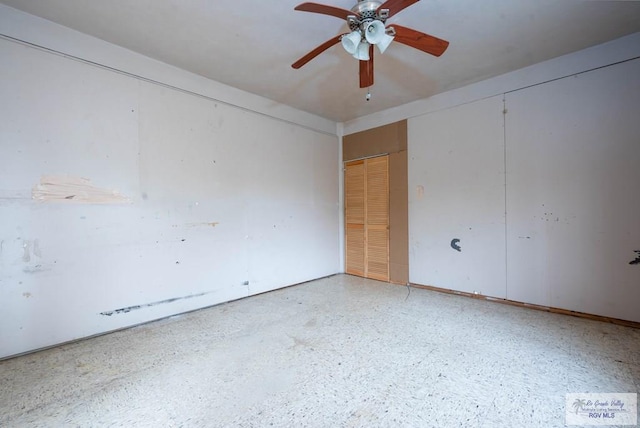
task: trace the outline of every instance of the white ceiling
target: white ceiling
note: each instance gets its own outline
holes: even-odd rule
[[[359,89],[358,62],[336,45],[297,71],[289,65],[318,45],[347,29],[345,22],[337,18],[293,10],[301,0],[98,0],[0,0],[5,4],[220,82],[332,120],[342,122],[433,95],[636,32],[640,31],[640,1],[518,0],[422,0],[391,18],[386,24],[397,23],[450,41],[449,48],[440,59],[394,42],[384,54],[375,56],[375,79],[371,101],[365,101],[366,89]],[[316,2],[349,9],[355,4],[355,0],[317,0]]]

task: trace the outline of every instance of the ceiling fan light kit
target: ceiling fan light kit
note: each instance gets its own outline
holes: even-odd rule
[[[363,32],[368,43],[372,44],[377,46],[381,53],[383,53],[393,40],[395,32],[393,31],[393,27],[390,27],[388,32],[385,27],[383,22],[379,20],[375,20],[365,24]]]
[[[377,46],[380,53],[384,53],[393,40],[438,57],[447,49],[449,42],[409,28],[400,26],[385,27],[386,20],[419,0],[387,0],[383,3],[377,0],[358,0],[357,4],[350,10],[309,2],[298,5],[295,10],[324,14],[345,19],[351,31],[337,36],[322,44],[292,64],[293,68],[297,69],[340,41],[345,51],[360,61],[360,88],[373,86],[373,45]]]
[[[357,59],[361,61],[369,61],[370,59],[369,49],[370,45],[365,40],[358,45],[356,53],[352,56]]]
[[[341,40],[343,48],[350,54],[355,56],[357,52],[358,47],[363,39],[359,31],[354,31],[350,33],[342,35]]]

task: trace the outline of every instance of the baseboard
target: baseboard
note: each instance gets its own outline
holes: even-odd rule
[[[411,287],[467,297],[525,308],[571,316],[609,323],[640,329],[640,322],[626,320],[581,312],[564,309],[533,304],[488,296],[448,289],[433,286],[408,283]]]

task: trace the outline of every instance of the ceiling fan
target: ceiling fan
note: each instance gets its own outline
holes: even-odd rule
[[[415,30],[398,25],[385,27],[386,20],[419,0],[387,0],[383,2],[378,0],[357,0],[357,4],[350,10],[332,6],[309,2],[302,3],[294,8],[296,10],[329,15],[346,20],[351,32],[336,36],[317,47],[292,64],[293,69],[298,69],[329,48],[341,42],[345,50],[359,61],[360,88],[364,88],[372,86],[374,82],[373,73],[373,66],[374,44],[382,54],[393,40],[412,47],[435,56],[440,56],[447,49],[449,42]]]

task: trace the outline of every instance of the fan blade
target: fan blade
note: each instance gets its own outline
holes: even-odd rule
[[[329,48],[336,44],[340,42],[342,34],[331,39],[320,45],[311,51],[291,65],[295,69],[299,69],[314,58]]]
[[[359,61],[359,70],[360,84],[360,88],[366,88],[374,85],[374,52],[373,45],[370,45],[369,51],[370,59],[367,61]]]
[[[346,20],[349,15],[353,15],[357,16],[358,14],[348,10],[331,6],[316,3],[308,2],[307,3],[303,3],[295,7],[294,10],[304,11],[309,12],[323,14],[332,16]]]
[[[383,9],[388,9],[389,13],[388,18],[394,15],[420,0],[388,0],[380,6],[378,8],[375,13],[379,13]]]
[[[421,32],[394,24],[392,26],[395,30],[395,36],[394,41],[404,44],[435,56],[440,56],[447,49],[449,42]]]

